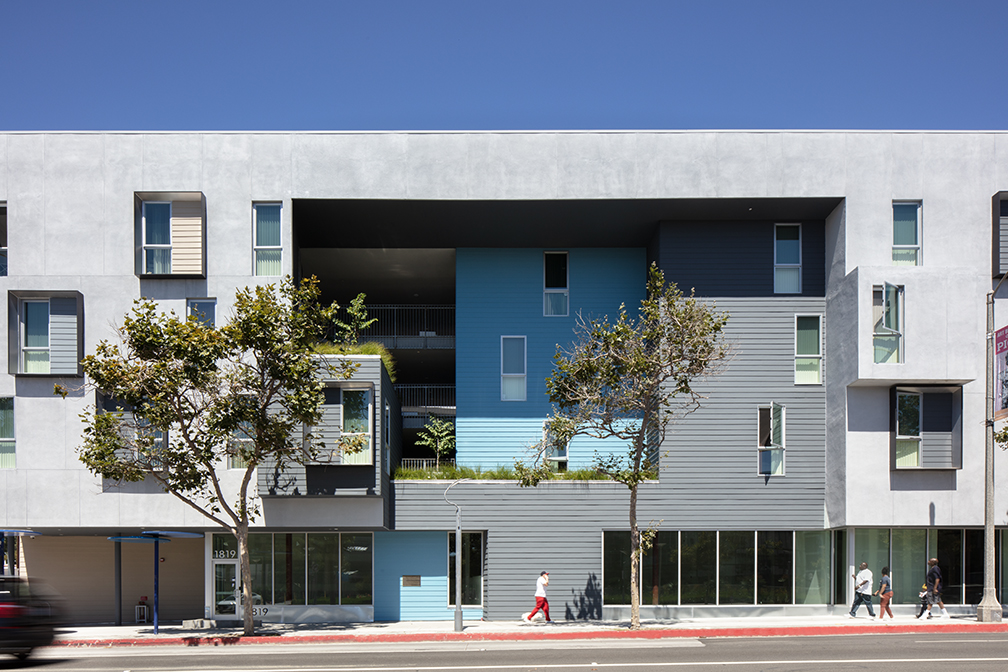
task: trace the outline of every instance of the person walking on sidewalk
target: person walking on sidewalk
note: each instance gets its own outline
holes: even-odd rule
[[[941,597],[943,585],[942,582],[942,575],[936,558],[931,558],[928,562],[929,569],[926,576],[927,598],[928,602],[927,613],[928,611],[927,619],[933,618],[932,608],[936,603],[941,611],[941,616],[945,618],[950,618]]]
[[[855,579],[855,598],[849,616],[851,618],[855,618],[857,610],[861,603],[865,603],[870,616],[873,620],[875,616],[872,605],[872,594],[873,576],[871,571],[868,567],[867,563],[863,562],[860,565],[860,570],[856,575],[852,575]]]
[[[880,609],[879,620],[883,621],[887,612],[891,621],[894,617],[889,605],[893,595],[892,585],[889,573],[889,567],[887,566],[881,569],[882,575],[880,579],[880,588],[874,593],[880,596]]]
[[[549,572],[543,570],[537,580],[535,595],[536,606],[531,612],[524,617],[525,621],[530,622],[535,614],[541,609],[547,623],[552,622],[549,615],[549,607],[547,597],[547,589],[549,582]]]

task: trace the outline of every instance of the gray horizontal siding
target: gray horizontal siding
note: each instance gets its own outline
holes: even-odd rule
[[[823,525],[825,474],[825,387],[794,384],[794,326],[796,314],[824,314],[825,300],[814,298],[717,298],[717,309],[730,312],[726,335],[734,351],[723,372],[699,386],[706,397],[699,409],[670,427],[661,451],[662,498],[668,511],[680,516],[688,516],[694,529],[813,529]],[[757,473],[758,408],[774,401],[786,407],[785,436],[785,475],[767,478]]]

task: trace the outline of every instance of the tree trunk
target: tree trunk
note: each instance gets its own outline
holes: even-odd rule
[[[637,522],[637,483],[630,488],[630,496],[629,517],[631,537],[631,591],[631,621],[630,628],[635,630],[640,628],[640,611],[639,578],[641,562],[640,545],[640,534]]]
[[[250,559],[248,545],[248,521],[243,521],[237,528],[238,532],[237,536],[239,549],[239,567],[241,583],[242,597],[240,604],[243,615],[243,636],[253,636],[254,632],[252,591],[251,582]]]

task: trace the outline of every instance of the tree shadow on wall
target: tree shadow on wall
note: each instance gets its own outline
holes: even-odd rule
[[[566,604],[566,620],[602,620],[602,595],[600,583],[596,574],[592,573],[588,579],[584,590],[579,592],[571,588],[572,600]]]

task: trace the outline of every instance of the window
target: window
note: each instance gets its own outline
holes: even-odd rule
[[[903,203],[893,202],[893,236],[892,259],[893,265],[903,265],[916,266],[921,264],[920,243],[920,216],[921,208],[920,203]]]
[[[548,421],[544,422],[543,433],[544,442],[546,446],[544,455],[547,463],[553,471],[560,472],[568,471],[568,452],[569,444],[562,442],[549,431]]]
[[[254,271],[255,276],[282,276],[281,216],[281,204],[253,204],[254,250],[255,266]]]
[[[384,413],[383,417],[384,421],[382,426],[383,436],[384,469],[386,474],[391,474],[391,461],[390,457],[391,453],[390,447],[391,425],[391,410],[389,402],[387,400],[384,404]]]
[[[167,432],[155,428],[143,417],[135,414],[136,428],[136,446],[138,467],[150,471],[166,471],[166,466],[163,457],[167,444],[168,436]]]
[[[801,225],[790,225],[776,224],[775,229],[774,270],[774,293],[801,293],[802,289],[801,264]]]
[[[894,469],[916,468],[931,469],[959,469],[962,465],[962,387],[929,386],[907,387],[900,386],[892,389],[891,437],[892,465]]]
[[[482,532],[466,532],[462,531],[462,606],[482,607],[483,601],[483,580],[482,571],[483,563],[484,541]],[[455,532],[448,532],[448,563],[449,591],[447,605],[455,607],[456,583],[455,571],[456,567],[455,557]]]
[[[48,292],[14,291],[8,293],[9,301],[9,374],[20,374],[81,376],[80,362],[83,357],[83,299],[79,293],[73,292],[55,296]]]
[[[228,442],[228,450],[227,469],[247,469],[248,463],[244,456],[253,450],[254,446],[254,429],[250,422],[243,422],[233,433]]]
[[[795,384],[822,384],[821,321],[821,316],[795,316]]]
[[[758,408],[758,474],[768,476],[784,476],[785,429],[785,407],[772,401],[769,406]]]
[[[135,194],[136,226],[136,274],[142,276],[164,276],[205,277],[205,205],[202,192],[152,192]]]
[[[0,469],[11,469],[16,468],[15,440],[14,427],[14,397],[1,397],[0,402]]]
[[[215,327],[216,299],[210,298],[204,299],[188,299],[188,314],[204,325],[211,328]]]
[[[568,271],[568,252],[544,252],[544,316],[567,316],[569,300],[568,289],[569,276]]]
[[[899,363],[903,361],[903,336],[902,332],[903,316],[903,287],[887,284],[873,287],[873,339],[874,363]]]
[[[350,389],[342,388],[341,393],[341,439],[349,439],[353,441],[353,437],[360,437],[357,441],[363,441],[366,447],[358,452],[344,452],[340,463],[350,465],[365,465],[372,464],[371,449],[371,429],[370,425],[371,409],[370,400],[371,394],[369,390],[361,389]]]
[[[501,336],[501,401],[526,401],[526,336]]]
[[[920,467],[920,447],[921,443],[920,430],[921,395],[916,393],[901,391],[897,391],[895,458],[897,468],[914,467]]]
[[[7,248],[8,246],[7,217],[7,209],[5,204],[0,203],[0,276],[8,276]]]

